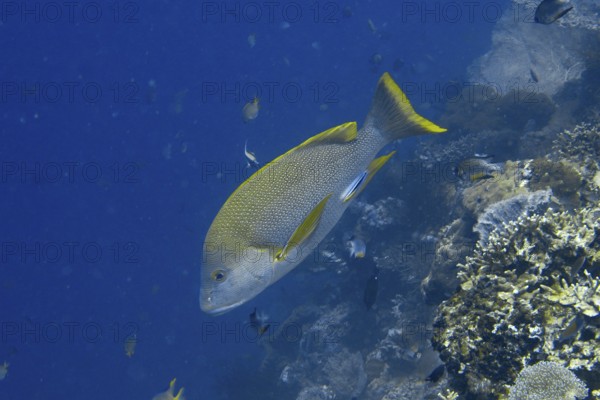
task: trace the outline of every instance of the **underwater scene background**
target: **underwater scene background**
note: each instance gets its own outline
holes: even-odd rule
[[[389,1],[302,1],[66,2],[4,1],[0,10],[1,73],[0,220],[0,399],[293,399],[600,399],[600,13],[600,5],[595,0],[542,1]],[[262,165],[319,132],[351,120],[361,126],[382,73],[389,72],[419,114],[448,129],[444,134],[409,138],[387,146],[397,152],[356,199],[317,250],[287,276],[250,301],[219,317],[201,312],[198,302],[205,233],[228,196],[255,171],[252,158]]]

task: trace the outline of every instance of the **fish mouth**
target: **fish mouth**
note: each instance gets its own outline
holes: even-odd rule
[[[211,306],[207,302],[201,301],[201,309],[206,313],[210,315],[216,316],[221,315],[245,303],[248,300],[242,300],[237,302],[230,304],[218,307]]]

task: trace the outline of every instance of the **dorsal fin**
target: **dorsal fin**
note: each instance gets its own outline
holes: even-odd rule
[[[296,149],[303,148],[314,144],[341,143],[346,143],[355,140],[357,136],[357,126],[356,122],[348,122],[343,124],[333,127],[308,139],[295,148]]]

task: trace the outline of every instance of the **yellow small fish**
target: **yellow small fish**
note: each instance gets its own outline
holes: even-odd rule
[[[174,387],[176,382],[176,378],[174,378],[170,383],[169,388],[165,391],[157,394],[151,399],[154,400],[185,400],[185,397],[183,396],[184,388],[182,388],[178,391],[177,395],[174,396]]]
[[[256,119],[259,113],[260,106],[259,104],[259,100],[256,96],[251,102],[246,103],[244,107],[243,106],[242,114],[244,122],[248,122],[252,120]]]
[[[134,332],[126,338],[124,342],[124,351],[126,356],[130,358],[134,355],[137,344],[137,336]]]
[[[4,364],[0,365],[0,380],[4,380],[8,372],[9,363],[5,361]]]
[[[353,237],[347,242],[347,246],[351,257],[356,259],[357,258],[364,258],[366,253],[366,244],[363,239]]]

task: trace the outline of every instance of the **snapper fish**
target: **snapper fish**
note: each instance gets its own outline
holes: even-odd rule
[[[215,315],[227,312],[249,301],[298,266],[318,245],[336,224],[350,203],[367,185],[376,173],[393,155],[394,151],[381,155],[377,155],[387,144],[395,140],[417,135],[441,133],[446,130],[416,113],[405,95],[388,73],[384,73],[378,83],[369,113],[362,128],[358,131],[356,122],[348,122],[329,129],[310,138],[263,166],[238,187],[226,201],[210,226],[204,242],[201,270],[200,305],[204,312]]]

